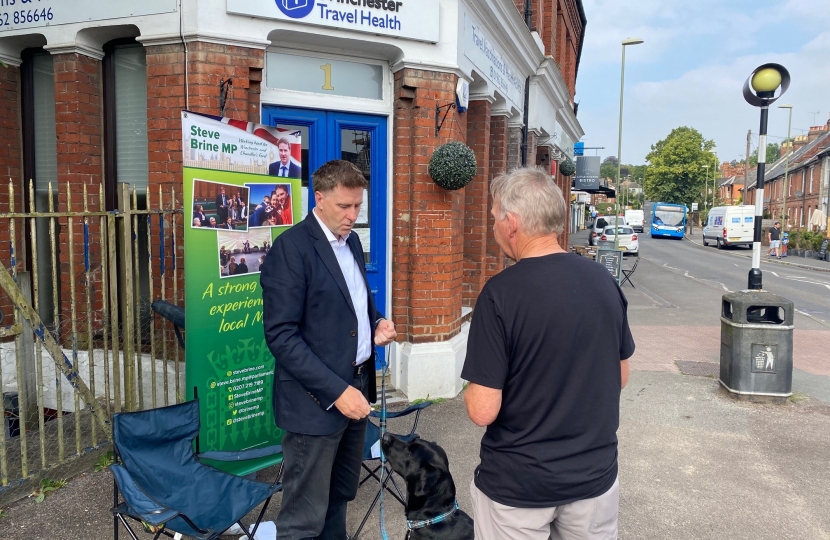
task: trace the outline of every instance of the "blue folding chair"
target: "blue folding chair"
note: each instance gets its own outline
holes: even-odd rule
[[[278,479],[269,484],[226,473],[201,463],[194,452],[193,443],[199,432],[199,401],[194,401],[146,411],[115,414],[113,418],[115,462],[111,467],[114,477],[114,538],[118,540],[119,522],[126,528],[133,540],[139,540],[126,518],[141,522],[145,529],[155,532],[154,540],[163,535],[174,538],[177,533],[201,540],[214,540],[235,523],[247,530],[240,520],[264,501],[249,538],[253,538],[272,496],[283,488]],[[225,457],[214,454],[213,459]]]
[[[356,532],[349,539],[357,540],[369,517],[379,500],[381,492],[384,489],[403,505],[406,505],[405,489],[401,490],[393,476],[391,467],[387,464],[381,464],[379,454],[373,455],[372,448],[379,444],[380,438],[380,426],[369,420],[367,427],[364,444],[362,467],[366,471],[366,475],[359,482],[360,487],[371,479],[375,479],[380,485],[381,480],[379,472],[384,466],[383,480],[373,501]],[[410,433],[403,435],[395,435],[400,439],[406,442],[418,438],[417,429],[421,412],[427,407],[431,405],[431,402],[425,401],[410,406],[402,411],[394,412],[387,412],[386,419],[401,418],[416,413]],[[380,411],[371,411],[370,417],[380,419],[381,415]],[[391,481],[394,490],[388,485]]]

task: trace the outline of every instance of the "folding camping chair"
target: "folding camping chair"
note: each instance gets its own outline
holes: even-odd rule
[[[370,420],[368,424],[365,438],[362,467],[366,471],[366,475],[359,482],[360,487],[372,478],[381,483],[379,471],[384,468],[382,485],[378,487],[378,492],[354,535],[350,536],[350,540],[357,540],[369,517],[379,500],[381,492],[384,489],[403,505],[406,505],[405,488],[403,492],[392,475],[393,471],[389,465],[381,463],[379,450],[380,438],[380,427]],[[432,403],[425,401],[410,406],[400,412],[387,412],[386,419],[401,418],[409,415],[415,412],[415,416],[413,424],[409,433],[405,435],[395,435],[400,439],[407,442],[418,438],[417,429],[421,412]],[[370,417],[380,419],[380,411],[371,411]],[[394,490],[388,485],[391,481]]]
[[[625,268],[620,268],[623,274],[623,278],[620,284],[621,288],[627,281],[633,288],[637,289],[630,280],[631,276],[635,271],[640,259],[638,254],[635,260],[634,264],[630,269],[626,270]]]
[[[146,411],[114,414],[113,429],[116,464],[110,466],[114,476],[114,539],[118,539],[119,523],[125,526],[133,540],[139,540],[126,518],[136,520],[155,533],[154,540],[163,535],[175,538],[177,533],[201,540],[214,540],[235,523],[247,531],[241,520],[258,505],[265,502],[249,537],[253,538],[272,496],[283,488],[278,479],[269,484],[226,473],[201,463],[193,452],[193,442],[199,431],[199,401],[194,401]],[[225,453],[213,453],[211,459],[223,459]],[[282,450],[272,446],[269,451]]]

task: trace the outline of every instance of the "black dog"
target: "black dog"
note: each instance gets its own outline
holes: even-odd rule
[[[474,524],[472,519],[457,507],[455,486],[449,470],[449,463],[445,451],[437,444],[416,438],[410,442],[406,442],[386,432],[382,441],[382,449],[392,469],[406,480],[407,488],[406,518],[409,531],[406,537],[412,540],[474,540]]]

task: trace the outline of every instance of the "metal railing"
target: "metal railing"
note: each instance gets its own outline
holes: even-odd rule
[[[38,192],[30,181],[28,192],[28,212],[15,213],[15,189],[10,181],[8,192],[10,213],[0,214],[0,231],[8,230],[8,251],[0,249],[0,307],[6,316],[0,327],[0,388],[3,394],[3,425],[0,431],[0,504],[30,493],[29,485],[46,477],[69,476],[90,455],[106,447],[111,439],[110,419],[113,413],[163,406],[182,401],[184,360],[171,330],[149,307],[157,297],[179,305],[181,268],[177,245],[181,237],[181,206],[177,206],[175,189],[165,194],[160,186],[156,197],[119,183],[117,211],[89,211],[104,200],[103,185],[93,192],[67,184],[63,198],[51,184]],[[73,199],[81,195],[83,210],[73,211]]]

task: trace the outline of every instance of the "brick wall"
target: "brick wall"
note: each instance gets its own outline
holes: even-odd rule
[[[181,208],[184,204],[182,197],[181,111],[185,109],[184,64],[184,46],[176,45],[152,45],[147,47],[148,142],[150,169],[149,180],[152,207]],[[264,51],[242,47],[199,42],[188,44],[189,109],[197,112],[218,115],[220,80],[234,79],[226,101],[224,115],[228,117],[260,122],[259,96],[264,64]],[[177,222],[176,257],[178,300],[183,300],[183,224],[180,215]],[[172,248],[169,240],[165,247],[165,265],[168,270],[174,267]],[[168,278],[164,295],[169,299],[173,298],[173,281]],[[159,253],[158,239],[153,237],[153,253]],[[163,192],[162,201],[158,200],[159,186]]]
[[[22,210],[23,199],[20,192],[22,165],[20,130],[20,70],[16,66],[0,67],[0,213]],[[4,254],[0,260],[9,269],[9,256],[8,249],[10,238],[8,220],[0,220],[0,245]],[[11,324],[12,311],[10,300],[0,288],[0,310],[6,318],[3,325]],[[10,181],[17,195],[13,209],[10,205],[9,188]],[[21,246],[19,232],[17,238],[17,247]],[[17,227],[20,228],[20,220]]]
[[[510,125],[508,129],[507,152],[507,173],[522,166],[521,154],[522,136],[522,130],[521,126]]]
[[[490,125],[490,134],[489,177],[490,182],[497,177],[508,172],[508,141],[510,137],[510,130],[507,116],[491,116]],[[486,263],[484,270],[486,280],[502,270],[505,264],[505,258],[492,233],[494,222],[492,215],[488,212],[486,216],[487,220],[486,228],[487,232]],[[488,210],[493,202],[488,189]]]
[[[437,186],[428,175],[429,158],[436,147],[447,141],[467,139],[466,116],[452,109],[438,137],[435,136],[435,106],[453,102],[457,80],[456,75],[404,68],[395,74],[394,89],[395,124],[393,131],[394,164],[393,171],[394,208],[391,216],[393,229],[392,312],[401,340],[417,343],[448,340],[460,331],[462,295],[463,213],[465,195],[463,190],[448,192]]]
[[[59,211],[80,212],[84,210],[84,187],[87,191],[88,210],[93,211],[102,209],[98,194],[103,180],[102,68],[100,60],[76,53],[53,54],[55,90],[55,111],[57,146],[57,203]],[[74,299],[76,316],[86,321],[85,290],[82,285],[85,266],[83,220],[73,217],[70,231],[69,218],[62,218],[58,220],[61,321],[60,331],[64,336],[69,329]],[[102,256],[100,244],[90,242],[89,251],[92,287],[100,288]],[[89,233],[91,238],[101,238],[97,220],[91,220]],[[91,306],[94,314],[100,311],[100,301]],[[74,298],[71,293],[73,284],[75,288]]]
[[[490,102],[486,100],[470,101],[467,113],[468,144],[475,154],[478,167],[476,177],[464,188],[465,196],[464,222],[463,305],[467,307],[473,307],[486,279],[486,257],[488,230],[489,199],[490,161],[491,128]]]

